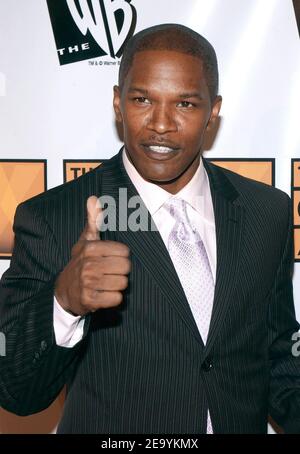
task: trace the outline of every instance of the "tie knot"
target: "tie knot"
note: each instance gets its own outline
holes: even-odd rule
[[[182,221],[183,219],[187,220],[186,203],[183,199],[177,198],[172,198],[164,204],[166,208],[174,219],[177,221]]]
[[[173,234],[176,232],[177,239],[180,241],[184,241],[188,243],[193,243],[201,241],[199,235],[196,231],[192,226],[189,218],[187,212],[187,202],[182,199],[178,198],[171,198],[168,202],[164,203],[166,208],[174,219],[175,223],[173,230]]]

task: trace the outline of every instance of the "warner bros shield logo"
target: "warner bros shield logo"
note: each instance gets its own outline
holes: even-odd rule
[[[131,3],[132,0],[47,0],[48,7],[57,49],[60,64],[62,65],[92,58],[105,56],[109,56],[114,59],[121,56],[125,44],[133,34],[135,29],[137,16],[135,7]]]

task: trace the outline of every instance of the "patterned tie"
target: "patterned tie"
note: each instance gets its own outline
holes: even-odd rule
[[[176,221],[168,240],[168,249],[179,278],[190,306],[191,310],[200,333],[205,345],[208,333],[212,310],[214,294],[214,285],[213,278],[206,250],[203,242],[198,232],[192,227],[186,211],[186,202],[181,199],[171,199],[165,206]]]
[[[181,199],[172,198],[164,205],[176,222],[170,233],[168,241],[168,250],[189,304],[194,318],[204,343],[206,344],[209,328],[213,304],[214,292],[214,283],[207,253],[203,242],[197,230],[193,228],[187,215],[186,202]],[[213,433],[209,412],[208,414],[207,427],[207,433]]]

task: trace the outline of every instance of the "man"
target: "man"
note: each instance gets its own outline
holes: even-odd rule
[[[152,27],[135,35],[125,48],[119,74],[119,87],[114,87],[114,107],[117,121],[123,128],[125,147],[120,153],[95,170],[72,182],[51,190],[20,205],[17,210],[14,223],[15,243],[11,265],[1,281],[1,329],[7,337],[7,355],[1,359],[0,378],[0,396],[3,407],[22,416],[47,408],[67,382],[67,394],[63,416],[58,431],[66,433],[266,433],[268,413],[288,432],[300,431],[299,405],[300,360],[292,355],[292,335],[299,329],[294,314],[291,277],[292,255],[291,210],[288,196],[278,190],[218,168],[201,158],[205,133],[215,124],[222,101],[218,93],[218,71],[215,53],[211,45],[197,33],[180,25],[168,24]],[[151,215],[149,229],[124,228],[118,189],[126,189],[128,200],[140,194],[142,207]],[[116,228],[98,230],[103,219],[97,201],[100,196],[116,201]],[[135,210],[128,208],[128,220]]]

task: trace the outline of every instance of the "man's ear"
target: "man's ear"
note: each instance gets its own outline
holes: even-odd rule
[[[123,122],[123,119],[121,111],[121,96],[120,89],[119,87],[115,85],[113,88],[114,91],[113,104],[114,109],[117,122]]]
[[[209,130],[213,127],[217,119],[218,118],[222,103],[222,97],[218,95],[214,100],[212,103],[212,106],[210,118],[208,122],[207,127],[206,129]]]

